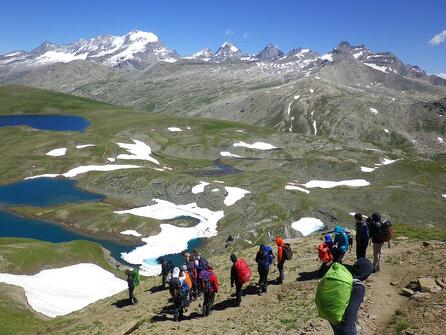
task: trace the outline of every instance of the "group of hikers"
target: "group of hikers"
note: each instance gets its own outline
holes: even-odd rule
[[[356,212],[354,216],[356,227],[356,251],[357,261],[352,265],[344,265],[342,261],[347,251],[352,249],[353,238],[349,229],[337,225],[331,233],[324,233],[324,242],[318,246],[318,252],[322,265],[319,270],[321,279],[318,285],[315,301],[319,311],[319,315],[329,321],[336,335],[357,335],[355,323],[359,309],[365,294],[365,287],[360,283],[369,277],[371,273],[380,271],[381,250],[385,242],[390,243],[392,236],[392,226],[389,220],[382,221],[379,214],[375,213],[365,219],[362,214]],[[185,263],[180,267],[175,267],[172,261],[161,259],[161,266],[162,288],[168,287],[173,303],[173,309],[174,320],[178,322],[183,319],[184,309],[188,307],[190,303],[203,295],[202,316],[209,316],[212,312],[215,296],[219,290],[219,282],[213,267],[197,250],[191,253],[187,252],[183,253]],[[292,259],[293,253],[290,244],[286,243],[281,236],[277,236],[275,240],[278,253],[274,254],[272,247],[267,245],[260,245],[255,257],[259,276],[257,287],[257,294],[267,293],[268,277],[272,265],[276,260],[279,276],[275,281],[278,285],[283,283],[285,278],[284,271],[285,262]],[[251,280],[252,272],[245,260],[231,253],[230,259],[232,263],[230,280],[231,288],[235,286],[235,304],[239,307],[242,300],[242,293],[243,285]],[[138,303],[133,293],[134,288],[139,282],[139,275],[137,271],[127,271],[130,304]],[[373,245],[373,263],[365,257],[370,241]]]
[[[315,300],[318,310],[319,316],[329,321],[335,335],[357,335],[356,322],[359,310],[365,295],[365,286],[360,283],[367,279],[372,273],[380,271],[380,266],[383,246],[387,241],[389,248],[393,233],[391,221],[386,220],[382,221],[380,213],[374,213],[365,219],[361,213],[354,214],[356,233],[356,262],[352,265],[343,265],[342,261],[345,254],[352,247],[353,239],[349,230],[340,226],[336,226],[333,232],[334,238],[329,234],[324,235],[324,242],[318,246],[319,258],[322,263],[319,274],[322,278],[318,285]],[[367,247],[373,243],[373,263],[366,257]]]
[[[162,287],[165,288],[167,283],[172,298],[174,310],[173,309],[174,321],[180,321],[183,319],[184,309],[188,307],[191,302],[203,295],[202,312],[203,316],[211,315],[215,298],[215,294],[219,292],[219,282],[212,266],[198,251],[195,250],[191,253],[187,252],[183,253],[184,259],[184,264],[180,267],[175,267],[171,261],[161,259],[161,267]],[[235,286],[235,302],[236,306],[240,306],[242,299],[242,291],[243,285],[251,280],[252,272],[244,259],[238,257],[234,254],[230,254],[230,260],[232,263],[230,280],[231,288]],[[266,293],[268,284],[268,276],[272,263],[276,258],[271,247],[265,245],[261,245],[256,255],[255,260],[258,265],[258,270],[260,279],[258,285],[258,294]],[[276,281],[279,284],[283,283],[284,277],[284,265],[285,261],[291,259],[292,255],[291,247],[280,237],[276,237],[277,251],[277,265],[279,272],[279,276]],[[130,300],[134,298],[129,287]]]

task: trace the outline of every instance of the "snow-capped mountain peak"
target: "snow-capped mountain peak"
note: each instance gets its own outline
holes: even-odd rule
[[[63,45],[59,45],[46,41],[30,52],[24,52],[7,63],[20,63],[26,66],[33,66],[53,64],[58,62],[67,63],[76,60],[88,60],[93,62],[115,67],[129,66],[137,68],[144,68],[161,61],[170,62],[176,62],[180,57],[176,52],[165,47],[165,46],[154,33],[134,30],[122,36],[106,35],[101,35],[88,39],[82,38],[75,42]]]
[[[214,53],[209,48],[205,48],[191,55],[183,57],[183,59],[193,60],[210,61],[214,55]]]
[[[256,58],[261,61],[274,61],[279,59],[283,57],[284,53],[274,45],[270,43],[261,51],[256,55]]]
[[[238,48],[233,44],[229,42],[224,42],[219,49],[218,49],[213,58],[213,61],[218,62],[227,62],[233,60],[240,61],[242,54],[239,48]]]

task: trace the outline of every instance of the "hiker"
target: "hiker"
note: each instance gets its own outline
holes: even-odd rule
[[[195,264],[197,281],[196,290],[196,295],[199,296],[201,295],[202,291],[202,285],[199,284],[199,279],[198,279],[201,272],[201,271],[206,270],[207,270],[208,262],[199,252],[194,250],[195,254]]]
[[[258,265],[258,271],[260,279],[258,285],[258,293],[260,296],[263,292],[267,293],[268,276],[271,265],[274,259],[272,248],[270,246],[266,246],[262,244],[260,246],[255,259]]]
[[[166,287],[167,279],[169,274],[173,269],[174,268],[173,263],[169,260],[170,261],[166,261],[163,257],[161,260],[161,274],[160,274],[162,278],[162,287],[164,288]]]
[[[336,225],[334,231],[334,240],[332,250],[331,250],[334,262],[342,263],[342,260],[349,247],[349,239],[343,227]]]
[[[195,300],[197,296],[197,272],[196,261],[192,255],[188,254],[185,258],[185,265],[189,274],[189,276],[192,282],[192,286],[189,295],[190,300]]]
[[[135,287],[139,285],[139,277],[138,279],[139,274],[137,268],[135,268],[136,270],[137,271],[128,269],[124,272],[127,276],[127,280],[129,297],[129,304],[132,305],[138,303],[137,299],[134,295],[134,291]]]
[[[213,267],[211,264],[207,264],[207,268],[200,272],[201,289],[204,294],[203,309],[203,316],[209,316],[212,312],[212,310],[215,298],[215,294],[218,293],[219,287],[219,283],[217,277],[213,271]]]
[[[332,238],[330,234],[326,234],[324,237],[324,242],[319,245],[318,248],[318,256],[322,263],[321,268],[320,266],[319,273],[320,277],[322,277],[328,270],[331,264],[332,264],[333,258],[331,250],[333,246],[333,243]]]
[[[367,224],[363,219],[363,217],[361,213],[356,213],[354,216],[355,221],[356,225],[356,255],[357,259],[364,258],[366,257],[366,251],[368,246],[369,240],[369,228]]]
[[[328,320],[334,332],[334,335],[356,335],[357,333],[355,322],[357,318],[359,309],[365,294],[365,287],[361,282],[367,279],[373,271],[373,264],[366,258],[360,258],[353,266],[347,267],[335,262],[319,283],[316,294],[316,303],[320,317]]]
[[[278,247],[277,252],[277,263],[278,261],[277,267],[279,271],[279,277],[277,278],[277,282],[278,284],[282,284],[284,280],[284,264],[286,260],[291,260],[293,255],[291,247],[289,243],[285,243],[282,237],[278,236],[277,236],[275,240],[277,247]]]
[[[277,267],[279,271],[279,276],[276,281],[280,284],[282,284],[284,280],[284,268],[285,258],[283,254],[283,246],[284,242],[282,238],[278,235],[275,240],[277,247],[278,247],[277,252],[277,263],[278,261]]]
[[[381,215],[378,213],[373,213],[366,221],[368,225],[372,244],[373,244],[373,253],[374,259],[373,264],[374,272],[380,271],[380,266],[382,255],[382,248],[385,242],[388,242],[388,247],[391,248],[390,241],[392,237],[392,233],[391,222],[387,220],[381,223]]]
[[[181,321],[183,319],[184,311],[184,307],[186,307],[184,291],[183,292],[182,285],[183,285],[180,279],[180,269],[177,267],[175,267],[172,272],[172,277],[169,284],[169,289],[172,299],[174,306],[173,317],[174,315],[174,321],[177,322]]]
[[[236,286],[236,298],[237,306],[240,306],[241,302],[243,284],[251,280],[251,271],[246,263],[241,257],[239,260],[235,254],[231,254],[230,258],[233,264],[231,268],[231,288]]]

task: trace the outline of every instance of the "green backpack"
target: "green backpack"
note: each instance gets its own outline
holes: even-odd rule
[[[317,288],[315,300],[318,309],[318,313],[320,317],[329,321],[334,325],[338,325],[342,322],[343,316],[350,300],[353,282],[352,274],[348,271],[346,267],[341,264],[335,262],[330,268],[320,281]]]
[[[135,287],[139,285],[140,284],[140,280],[139,269],[140,268],[136,267],[132,270],[132,274],[134,285]]]

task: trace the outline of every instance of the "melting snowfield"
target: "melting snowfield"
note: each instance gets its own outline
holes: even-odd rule
[[[76,148],[79,149],[85,148],[88,147],[93,147],[96,145],[92,144],[85,144],[83,145],[77,145]]]
[[[228,193],[223,203],[227,206],[231,206],[241,199],[247,194],[251,193],[250,191],[243,189],[235,187],[228,187],[229,186],[225,187],[225,189]]]
[[[57,157],[60,156],[64,156],[66,154],[67,148],[56,148],[58,149],[54,149],[46,153],[46,155],[51,156]]]
[[[322,229],[325,227],[324,223],[320,220],[315,218],[305,217],[297,221],[292,223],[291,226],[294,229],[298,231],[304,236],[310,235],[310,234],[314,232]]]
[[[45,174],[28,177],[25,178],[25,180],[29,179],[42,178],[42,177],[51,178],[62,176],[68,178],[72,178],[80,174],[86,173],[92,171],[97,171],[101,172],[117,170],[124,169],[129,169],[140,168],[140,166],[134,165],[115,165],[111,164],[109,165],[92,165],[82,166],[72,169],[65,173],[61,174]]]
[[[372,172],[377,168],[372,168],[361,166],[361,172],[365,172],[367,173]]]
[[[134,144],[121,143],[117,143],[120,147],[125,149],[131,154],[121,154],[117,156],[118,159],[135,160],[145,160],[150,161],[158,165],[160,165],[159,161],[152,157],[151,156],[152,152],[150,146],[142,142],[137,140],[133,140]]]
[[[119,233],[123,235],[128,235],[137,237],[141,237],[142,235],[136,231],[134,230],[126,230]]]
[[[210,184],[208,182],[200,181],[200,183],[199,184],[194,186],[193,188],[192,186],[192,193],[195,194],[201,193],[204,192],[205,185],[206,186]]]
[[[256,142],[252,144],[249,144],[242,141],[240,141],[233,144],[234,147],[245,147],[250,149],[265,150],[270,150],[278,148],[270,144],[263,142]]]
[[[86,263],[82,263],[76,265],[60,268],[44,270],[34,275],[19,275],[0,273],[0,282],[22,287],[24,290],[29,304],[33,309],[49,317],[54,317],[71,313],[99,300],[116,294],[126,289],[127,285],[126,281],[119,279],[109,272],[94,264]]]
[[[299,186],[296,186],[300,184],[297,184],[297,185],[294,183],[287,183],[289,184],[285,186],[286,191],[287,190],[295,190],[303,192],[309,194],[310,192],[310,191],[303,188]]]
[[[168,130],[172,132],[182,132],[182,129],[177,127],[169,127]]]
[[[332,188],[340,186],[359,187],[367,186],[371,184],[367,181],[363,179],[353,179],[355,180],[350,180],[336,181],[338,182],[332,181],[312,180],[301,186],[303,186],[307,188],[321,188],[325,189]]]
[[[241,156],[234,154],[231,153],[226,151],[222,151],[224,152],[220,152],[220,155],[223,157],[229,157],[240,158]]]
[[[141,239],[146,244],[128,253],[122,253],[122,258],[129,263],[134,264],[142,264],[142,274],[150,276],[158,275],[161,269],[160,265],[156,263],[156,259],[164,255],[180,252],[187,249],[188,241],[199,238],[211,237],[217,235],[217,222],[224,217],[224,211],[212,211],[206,208],[200,208],[194,203],[183,205],[177,205],[168,201],[153,199],[155,204],[122,211],[116,211],[117,214],[129,214],[161,220],[169,220],[184,216],[194,218],[200,221],[197,225],[190,227],[179,227],[169,224],[160,224],[161,231],[159,234]]]

